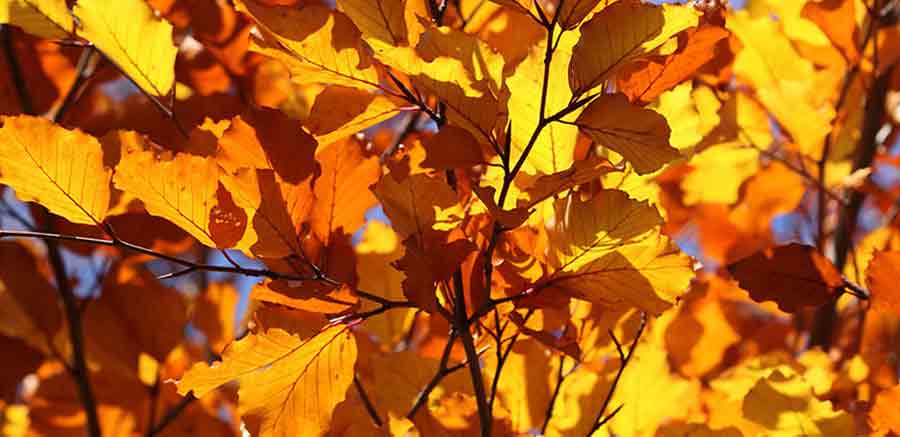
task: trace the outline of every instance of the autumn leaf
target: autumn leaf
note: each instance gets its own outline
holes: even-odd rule
[[[393,227],[404,239],[412,235],[427,233],[433,228],[445,228],[459,221],[461,211],[456,194],[444,180],[420,173],[408,177],[402,181],[396,181],[391,173],[383,178],[372,189],[382,204],[385,212],[390,219]]]
[[[126,75],[143,91],[154,96],[167,96],[174,83],[174,66],[177,49],[172,42],[172,26],[167,21],[157,18],[147,4],[140,0],[78,0],[73,11],[79,22],[78,35],[90,41],[112,61]]]
[[[360,30],[364,38],[378,41],[390,45],[401,45],[406,42],[407,32],[404,16],[407,0],[377,0],[373,2],[360,0],[341,0],[337,2],[338,10],[345,13],[356,25]]]
[[[55,214],[59,215],[74,223],[89,224],[99,224],[106,216],[110,201],[110,190],[111,170],[104,166],[104,150],[97,139],[78,130],[67,130],[44,119],[27,116],[1,118],[3,125],[0,129],[0,181],[16,190],[16,194],[23,200],[39,202]]]
[[[896,280],[900,267],[900,255],[896,252],[876,252],[866,272],[866,282],[870,290],[873,309],[884,312],[896,314],[900,314],[900,290],[898,290]]]
[[[116,168],[113,180],[116,187],[141,200],[149,213],[166,219],[177,225],[206,245],[212,247],[231,247],[241,239],[247,225],[247,214],[236,204],[231,195],[219,181],[222,171],[212,159],[180,153],[176,154],[154,150],[152,143],[137,135],[127,136],[128,146]]]
[[[0,334],[21,339],[30,346],[46,354],[50,354],[56,347],[55,337],[62,327],[64,317],[59,309],[54,288],[39,269],[38,261],[32,253],[19,243],[5,241],[0,244],[0,261],[5,267],[0,274],[0,325]]]
[[[328,145],[386,120],[398,114],[402,108],[395,100],[381,95],[372,94],[358,89],[340,86],[330,86],[317,95],[309,114],[303,121],[305,126],[321,145]]]
[[[329,241],[330,234],[339,229],[349,233],[355,232],[364,222],[364,213],[376,203],[376,196],[369,190],[369,186],[377,182],[382,172],[376,157],[366,154],[361,143],[352,139],[348,139],[328,146],[317,152],[316,156],[322,167],[322,175],[315,181],[314,192],[316,196],[315,206],[312,212],[312,228],[322,241]]]
[[[581,36],[579,42],[573,48],[570,69],[569,83],[573,94],[578,95],[588,92],[598,86],[629,61],[646,55],[679,32],[696,25],[698,21],[698,13],[689,6],[655,5],[634,0],[623,0],[612,4],[599,12],[581,26]],[[627,32],[620,29],[630,29]]]
[[[603,190],[593,199],[582,201],[573,196],[555,201],[556,221],[554,232],[550,234],[554,272],[543,286],[563,291],[575,297],[600,304],[610,304],[623,301],[657,314],[670,306],[678,295],[685,291],[693,275],[691,260],[679,251],[669,239],[661,234],[659,228],[662,220],[655,208],[648,204],[631,199],[623,192],[616,190]]]
[[[546,50],[545,44],[532,48],[527,58],[518,65],[512,75],[505,81],[511,93],[507,103],[507,111],[512,122],[510,161],[514,163],[520,159],[526,148],[531,144],[531,148],[523,169],[526,173],[541,173],[548,174],[567,169],[574,160],[575,143],[578,133],[577,127],[567,123],[552,123],[542,129],[539,136],[531,138],[540,120],[565,109],[571,102],[573,95],[571,91],[562,79],[568,76],[568,63],[573,46],[577,41],[575,33],[563,33],[559,38],[559,44],[548,70],[546,80],[547,94],[545,99],[538,90],[542,90],[545,85],[544,61]],[[579,115],[577,110],[570,115],[573,117]],[[545,114],[539,114],[543,107]]]
[[[854,425],[853,418],[847,412],[834,410],[831,402],[818,400],[813,394],[808,383],[798,374],[785,374],[783,370],[778,369],[765,378],[760,379],[747,394],[743,402],[743,412],[747,419],[761,424],[770,435],[787,435],[799,432],[814,435],[845,435],[853,433]]]
[[[758,302],[774,300],[783,311],[796,312],[802,307],[821,305],[834,297],[843,289],[845,282],[835,267],[822,255],[812,247],[796,243],[792,243],[760,252],[729,265],[728,270],[738,281],[741,287],[749,292],[751,297]]]
[[[638,102],[649,103],[663,92],[671,88],[696,73],[699,68],[716,58],[718,48],[725,39],[729,37],[729,32],[723,28],[712,26],[701,26],[695,32],[688,31],[684,47],[672,55],[655,59],[651,56],[636,62],[623,69],[621,76],[616,80],[617,89],[629,97],[632,102]]]
[[[62,39],[70,36],[74,30],[74,23],[70,12],[64,0],[7,0],[4,5],[0,5],[0,23],[7,23],[20,27],[28,33],[47,39]]]
[[[664,165],[680,157],[678,150],[669,145],[670,129],[665,118],[651,110],[638,107],[628,102],[627,98],[622,94],[602,95],[588,105],[575,123],[579,127],[599,145],[610,149],[620,154],[633,165],[638,174],[642,175],[658,170]]]
[[[196,397],[202,397],[218,386],[234,380],[239,382],[239,412],[253,435],[309,435],[322,436],[327,433],[334,407],[345,398],[345,393],[352,381],[357,352],[355,339],[345,326],[334,326],[304,340],[278,328],[261,333],[254,333],[232,344],[223,352],[222,361],[211,367],[203,363],[196,364],[177,382],[179,394],[185,395],[192,391]]]
[[[271,41],[255,41],[250,45],[253,50],[279,59],[289,67],[293,80],[299,83],[321,82],[354,87],[369,91],[380,88],[378,76],[369,58],[359,45],[360,32],[348,17],[323,5],[305,2],[301,8],[279,7],[267,7],[254,0],[242,0],[236,2],[237,9],[251,16],[255,22],[271,36]]]

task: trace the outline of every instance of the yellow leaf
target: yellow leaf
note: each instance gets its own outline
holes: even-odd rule
[[[660,6],[633,0],[622,0],[604,8],[581,26],[581,38],[574,48],[570,68],[571,74],[569,80],[573,94],[580,95],[600,85],[620,67],[630,61],[645,55],[658,47],[680,31],[697,25],[699,13],[689,6],[665,5]]]
[[[547,349],[534,339],[524,339],[516,343],[504,362],[503,371],[497,384],[497,401],[509,410],[511,425],[516,432],[526,433],[531,429],[538,429],[542,426],[548,404],[552,397],[552,389],[556,382],[557,373],[554,367],[559,365],[559,360],[548,353]],[[486,356],[486,367],[489,371],[498,365],[494,354]]]
[[[404,18],[404,12],[407,0],[337,0],[337,8],[348,16],[360,30],[364,38],[368,41],[373,40],[391,45],[401,45],[406,42],[407,30]]]
[[[717,203],[732,204],[737,202],[740,188],[744,181],[756,173],[759,168],[759,151],[753,148],[722,145],[708,148],[693,156],[688,164],[694,169],[681,180],[681,187],[684,192],[683,202],[687,205],[694,205],[700,203]]]
[[[762,425],[766,429],[765,436],[784,437],[800,435],[811,436],[823,436],[855,435],[854,417],[843,411],[835,411],[830,401],[821,401],[816,398],[811,388],[803,377],[785,367],[780,367],[766,377],[759,379],[743,400],[743,410],[745,418]]]
[[[27,116],[2,118],[3,126],[0,130],[0,181],[16,190],[16,194],[21,200],[38,202],[55,214],[59,215],[74,223],[93,224],[103,222],[109,208],[111,171],[104,166],[102,146],[97,139],[78,130],[67,130],[43,118]]]
[[[610,405],[624,405],[623,409],[609,423],[609,429],[593,435],[601,436],[609,432],[616,435],[641,436],[654,436],[656,428],[663,422],[687,416],[691,405],[695,402],[699,391],[699,381],[683,379],[671,373],[665,348],[659,342],[652,340],[639,344],[623,374]],[[653,398],[655,402],[646,402],[649,396]]]
[[[489,143],[495,138],[493,130],[505,124],[506,110],[502,102],[507,91],[502,88],[503,58],[475,36],[443,28],[430,27],[423,36],[417,48],[391,47],[381,49],[377,55],[381,61],[406,73],[417,90],[430,92],[436,96],[446,108],[446,115],[449,122],[470,131],[480,142]]]
[[[0,23],[6,23],[20,27],[28,33],[47,39],[61,39],[70,36],[74,29],[74,22],[65,0],[5,0],[0,6]]]
[[[323,5],[314,3],[305,3],[300,7],[265,6],[253,0],[240,0],[235,2],[237,9],[248,14],[266,33],[266,40],[262,42],[253,40],[250,49],[283,61],[289,67],[293,81],[301,84],[318,82],[348,86],[370,91],[380,88],[378,76],[369,56],[361,47],[360,32],[346,16]]]
[[[515,71],[506,81],[511,93],[507,105],[508,114],[512,122],[512,145],[511,162],[515,163],[522,154],[539,122],[542,96],[541,90],[544,83],[544,62],[546,42],[531,50],[528,57],[517,66]],[[573,162],[578,128],[570,124],[552,123],[543,129],[534,144],[522,169],[527,173],[538,173],[549,174],[568,169]],[[555,52],[548,73],[547,91],[544,116],[548,117],[566,107],[571,101],[572,93],[564,79],[568,76],[568,67],[572,47],[577,40],[577,32],[566,32],[561,36],[559,46]],[[572,113],[572,117],[577,116],[579,111]]]
[[[767,0],[766,2],[771,9],[771,13],[777,16],[782,24],[785,34],[793,40],[802,42],[817,46],[828,46],[831,44],[827,35],[812,21],[803,16],[803,8],[810,0]]]
[[[669,144],[670,129],[665,118],[654,111],[630,104],[624,94],[604,94],[588,105],[575,123],[599,145],[617,152],[633,165],[638,174],[642,175],[658,170],[664,165],[680,157],[680,153]]]
[[[610,304],[623,301],[655,314],[669,307],[686,289],[693,276],[692,261],[677,248],[660,230],[662,219],[656,209],[647,203],[630,199],[626,193],[616,190],[603,190],[592,199],[581,201],[575,195],[555,202],[556,213],[555,228],[551,234],[552,264],[556,271],[548,281],[547,286],[562,290],[578,298],[601,304]]]
[[[402,258],[403,251],[397,234],[387,225],[378,221],[368,221],[360,242],[355,246],[356,258],[356,269],[359,279],[358,288],[391,300],[404,300],[402,284],[405,275],[393,267],[393,263]],[[390,347],[404,336],[414,317],[416,309],[397,309],[366,319],[364,323],[366,331],[376,335],[384,345]],[[369,311],[379,307],[373,302],[363,299],[361,311]]]
[[[79,21],[78,35],[90,41],[126,74],[142,90],[154,96],[164,96],[168,94],[174,82],[174,66],[177,49],[172,42],[172,25],[155,16],[149,5],[143,0],[79,0],[74,9],[74,14]]]
[[[777,23],[766,17],[754,19],[743,13],[737,13],[728,17],[728,27],[740,40],[744,46],[735,59],[734,72],[737,77],[753,86],[759,100],[786,130],[805,153],[813,153],[831,129],[831,122],[835,115],[834,107],[828,101],[823,99],[823,94],[815,85],[815,77],[819,74],[812,63],[797,52],[790,41],[779,29]]]
[[[235,204],[230,193],[218,182],[222,171],[212,159],[182,153],[174,154],[153,150],[146,139],[133,133],[123,133],[123,141],[130,150],[124,150],[113,179],[116,187],[141,200],[149,213],[166,219],[185,230],[202,243],[211,247],[232,247],[241,239],[247,224],[247,214]]]
[[[281,329],[270,329],[264,333],[254,333],[230,345],[223,353],[222,360],[211,367],[205,363],[197,363],[177,382],[179,394],[185,395],[192,391],[196,397],[202,397],[217,387],[234,380],[239,382],[239,410],[252,436],[323,436],[329,430],[332,413],[337,404],[345,399],[346,392],[353,380],[357,351],[355,339],[347,327],[341,325],[328,328],[308,339],[302,339]]]

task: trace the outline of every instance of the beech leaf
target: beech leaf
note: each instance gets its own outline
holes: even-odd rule
[[[345,325],[330,327],[310,338],[302,339],[276,327],[261,333],[253,333],[227,347],[223,353],[221,361],[210,366],[205,363],[195,364],[177,383],[179,393],[183,395],[193,392],[195,396],[202,397],[217,387],[234,380],[240,384],[239,397],[239,411],[252,435],[281,436],[323,436],[328,432],[334,408],[344,399],[348,387],[352,384],[357,354],[355,338]]]
[[[74,223],[93,224],[102,222],[106,216],[110,201],[110,183],[112,171],[104,166],[103,148],[96,138],[77,130],[68,130],[42,118],[26,116],[0,118],[3,125],[0,129],[0,181],[16,190],[17,196],[22,200],[38,202],[55,214],[59,215]]]
[[[167,96],[174,83],[174,71],[175,57],[178,50],[172,42],[172,25],[166,21],[156,17],[148,4],[142,0],[78,0],[73,13],[79,19],[78,35],[90,41],[126,74],[140,89],[153,96]]]
[[[727,266],[729,271],[743,289],[748,291],[751,298],[758,302],[775,301],[781,310],[794,313],[803,307],[818,306],[833,298],[844,286],[844,280],[833,264],[813,247],[796,243],[792,243],[756,253]]]

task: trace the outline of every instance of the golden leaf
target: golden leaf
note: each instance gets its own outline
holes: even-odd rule
[[[347,389],[353,381],[357,352],[355,338],[346,326],[333,326],[307,339],[302,339],[276,327],[263,333],[253,333],[233,343],[223,352],[222,360],[211,367],[205,363],[197,363],[177,382],[179,394],[185,395],[192,391],[196,397],[202,397],[217,387],[234,380],[239,382],[239,411],[252,435],[285,437],[290,436],[324,436],[330,427],[332,413],[337,404],[344,400]]]
[[[97,139],[78,130],[67,130],[45,119],[28,116],[2,118],[3,125],[0,129],[0,181],[16,190],[17,195],[21,200],[38,202],[52,212],[74,223],[93,224],[103,222],[109,208],[111,170],[104,166],[103,148]]]
[[[172,25],[165,21],[156,17],[147,3],[141,0],[78,0],[73,12],[79,21],[78,35],[90,41],[126,74],[137,86],[147,93],[156,96],[167,96],[174,82],[174,66],[177,50],[172,41]]]

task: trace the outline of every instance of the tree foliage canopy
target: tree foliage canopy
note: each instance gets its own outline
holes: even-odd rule
[[[455,435],[638,436],[900,435],[900,181],[900,3],[894,0],[749,0],[738,5],[706,0],[680,4],[627,0],[0,0],[0,352],[0,434],[14,436],[252,435],[257,436]]]

